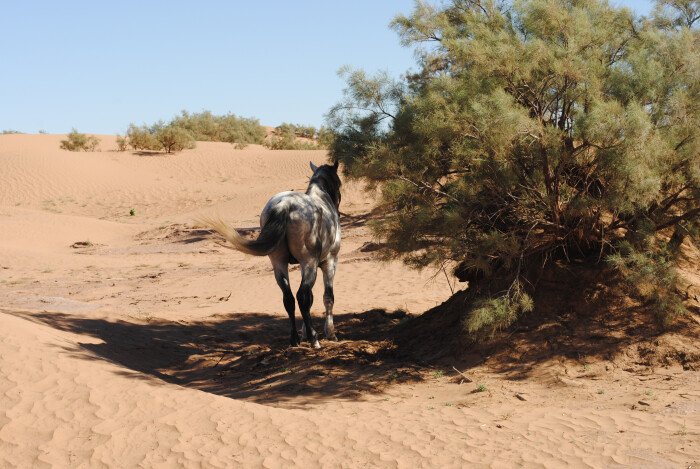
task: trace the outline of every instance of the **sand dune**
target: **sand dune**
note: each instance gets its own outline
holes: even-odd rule
[[[524,380],[511,379],[485,363],[469,368],[472,383],[464,383],[450,368],[405,361],[382,340],[383,329],[400,323],[406,311],[417,315],[450,297],[450,288],[441,272],[410,270],[398,262],[380,262],[362,246],[372,240],[363,218],[374,202],[357,184],[347,183],[343,190],[344,238],[336,281],[336,310],[340,343],[322,342],[323,350],[287,349],[286,315],[267,260],[224,250],[192,228],[197,213],[217,213],[237,227],[255,227],[260,209],[273,193],[306,187],[309,161],[324,163],[324,151],[270,151],[256,145],[237,151],[230,144],[200,142],[196,148],[173,155],[115,152],[114,136],[101,136],[101,152],[73,153],[59,150],[60,135],[1,135],[0,140],[0,446],[0,467],[654,467],[694,467],[700,463],[700,374],[690,365],[640,366],[624,355],[584,364],[575,358],[542,363]],[[317,301],[312,310],[318,327],[323,306]],[[292,283],[298,285],[299,272],[292,270]],[[315,286],[316,299],[322,296],[321,285]]]

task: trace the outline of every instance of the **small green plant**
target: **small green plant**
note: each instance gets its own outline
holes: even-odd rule
[[[533,311],[534,303],[531,296],[525,292],[522,283],[516,280],[505,294],[481,299],[474,304],[474,308],[468,316],[463,319],[462,326],[469,336],[475,337],[480,334],[484,336],[492,336],[498,331],[513,323],[520,314]]]
[[[133,209],[130,209],[129,214],[131,216],[135,216],[135,209],[131,208]]]
[[[435,370],[433,373],[433,377],[437,379],[443,377],[444,375],[444,371],[442,370]]]
[[[117,150],[121,152],[126,151],[127,148],[129,143],[128,138],[125,136],[117,135],[116,138]]]
[[[681,428],[672,434],[675,436],[686,436],[688,432],[687,433],[687,428],[685,424],[683,424]]]
[[[60,142],[60,148],[69,151],[96,151],[100,141],[98,138],[92,135],[88,135],[78,132],[74,127],[71,132],[67,135],[67,139]]]
[[[478,384],[476,388],[475,387],[475,392],[479,393],[484,392],[485,392],[488,390],[485,384]]]

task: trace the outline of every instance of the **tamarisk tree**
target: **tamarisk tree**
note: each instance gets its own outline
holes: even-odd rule
[[[523,0],[513,3],[488,0],[451,0],[439,6],[418,2],[410,16],[398,16],[392,24],[406,46],[417,46],[419,70],[400,80],[346,69],[341,71],[347,82],[344,99],[330,110],[327,120],[336,134],[331,155],[345,164],[345,172],[379,190],[386,215],[373,226],[392,254],[417,267],[451,264],[460,280],[468,280],[476,298],[465,326],[472,333],[492,331],[513,321],[522,312],[533,310],[534,273],[554,263],[590,262],[617,268],[633,284],[665,322],[684,309],[674,290],[674,257],[685,238],[697,239],[700,232],[700,64],[699,1],[667,0],[658,3],[650,18],[637,17],[627,9],[614,7],[602,0]]]

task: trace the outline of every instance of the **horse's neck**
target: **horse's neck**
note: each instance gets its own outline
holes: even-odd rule
[[[337,211],[332,201],[330,194],[328,194],[318,185],[312,182],[307,189],[306,194],[313,197],[317,199],[322,203],[328,206],[329,209],[333,212]]]

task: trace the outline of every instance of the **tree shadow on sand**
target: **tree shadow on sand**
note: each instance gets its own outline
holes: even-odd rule
[[[598,361],[613,362],[627,371],[634,372],[677,364],[688,370],[700,369],[700,346],[696,339],[700,334],[700,309],[695,304],[688,304],[690,314],[675,318],[671,326],[661,327],[646,304],[630,296],[619,279],[612,278],[609,269],[570,266],[539,278],[534,311],[521,317],[509,327],[479,341],[465,335],[462,322],[472,310],[469,291],[462,290],[443,303],[408,322],[397,335],[395,341],[399,349],[411,350],[414,355],[425,357],[432,366],[447,366],[453,362],[466,369],[485,362],[490,370],[509,380],[531,379],[541,365],[571,361],[583,363]],[[440,344],[440,352],[435,356],[435,344]]]
[[[618,366],[636,369],[677,363],[690,370],[700,368],[700,346],[695,342],[700,330],[700,322],[690,317],[680,318],[670,330],[663,331],[658,327],[642,305],[633,301],[621,290],[584,276],[585,271],[560,272],[551,279],[541,278],[541,294],[536,297],[537,309],[487,341],[475,343],[464,339],[461,322],[469,310],[466,291],[459,292],[447,301],[419,316],[413,317],[402,311],[389,312],[377,309],[356,313],[334,315],[340,343],[322,340],[322,350],[314,350],[306,344],[300,347],[288,347],[288,317],[281,315],[239,313],[212,316],[205,321],[177,321],[155,320],[147,322],[111,321],[55,312],[16,312],[10,313],[54,328],[100,339],[102,343],[83,343],[68,351],[84,359],[100,357],[151,377],[223,396],[277,406],[293,407],[340,398],[359,400],[368,394],[380,393],[392,384],[421,381],[437,368],[455,376],[453,366],[465,371],[484,362],[491,371],[513,380],[530,379],[540,365],[555,361],[615,360]]]
[[[101,339],[103,343],[82,343],[68,351],[83,359],[99,357],[144,374],[172,383],[232,398],[250,400],[254,402],[288,407],[337,398],[358,399],[368,393],[377,393],[392,383],[421,380],[428,370],[417,362],[407,363],[392,342],[386,339],[388,332],[408,316],[402,311],[372,310],[357,314],[335,315],[336,330],[342,341],[336,342],[322,340],[322,350],[314,350],[306,344],[299,347],[288,347],[288,317],[254,313],[238,313],[214,316],[205,322],[165,321],[158,320],[142,323],[96,319],[54,312],[26,312],[13,314],[57,329]]]

